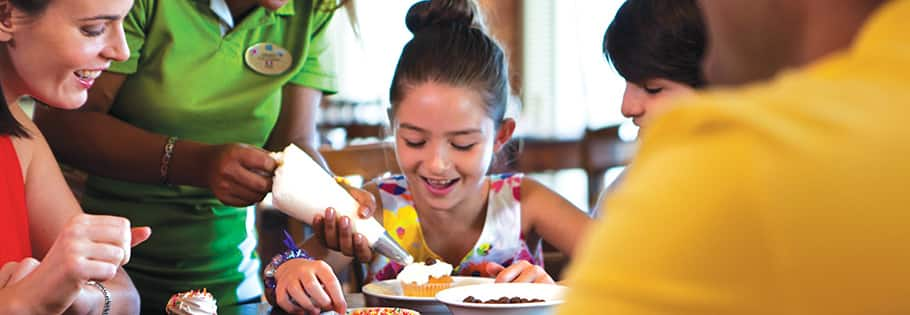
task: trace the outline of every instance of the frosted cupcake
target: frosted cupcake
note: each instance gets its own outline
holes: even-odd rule
[[[166,313],[169,315],[217,315],[217,305],[213,295],[204,289],[201,291],[193,290],[185,292],[174,294],[169,300],[166,307]]]
[[[397,278],[400,282],[404,295],[408,296],[425,297],[434,297],[437,292],[451,287],[453,280],[450,276],[454,267],[450,264],[433,259],[429,259],[425,262],[421,262],[409,264],[398,274]]]

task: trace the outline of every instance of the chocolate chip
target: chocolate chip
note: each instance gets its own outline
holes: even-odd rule
[[[436,259],[432,258],[428,258],[427,260],[426,258],[425,265],[429,266],[432,265],[433,265],[437,262]]]
[[[468,296],[470,297],[465,298],[464,302],[469,303],[484,303],[484,301],[480,299],[475,298],[472,296]]]
[[[545,300],[536,298],[530,299],[519,297],[508,297],[504,296],[497,299],[489,299],[485,301],[471,296],[467,296],[462,302],[468,303],[491,304],[511,304],[530,303],[545,302]]]

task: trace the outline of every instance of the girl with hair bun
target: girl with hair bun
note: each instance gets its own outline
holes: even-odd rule
[[[387,232],[418,261],[433,259],[452,264],[457,275],[496,277],[497,282],[554,282],[543,268],[541,241],[545,240],[570,257],[591,219],[569,202],[538,182],[521,174],[487,174],[494,155],[506,145],[515,129],[515,121],[504,116],[510,93],[506,55],[498,43],[486,33],[476,2],[463,0],[433,0],[418,2],[410,8],[405,22],[414,36],[404,47],[392,81],[390,117],[394,133],[396,157],[403,174],[381,180],[372,190],[381,207],[374,217],[382,222]],[[352,234],[348,217],[337,217],[331,209],[313,222],[316,235],[302,245],[314,257],[323,259],[337,270],[348,265],[353,257],[369,262],[369,281],[394,279],[404,266],[371,253],[360,235]],[[289,288],[275,293],[288,295],[297,304],[326,309],[333,303],[318,285],[310,285],[314,270],[300,258],[284,263],[277,272],[278,288]]]

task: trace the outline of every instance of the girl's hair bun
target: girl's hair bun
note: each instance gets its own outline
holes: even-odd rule
[[[436,26],[456,26],[471,27],[484,30],[480,12],[476,4],[473,0],[426,0],[418,2],[411,6],[406,17],[406,26],[414,35],[425,29]]]

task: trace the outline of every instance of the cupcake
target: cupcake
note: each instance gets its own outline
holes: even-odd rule
[[[397,278],[400,282],[404,295],[408,296],[425,297],[434,297],[437,292],[451,287],[453,280],[450,275],[453,269],[453,265],[430,258],[425,262],[421,262],[409,264],[398,274]]]
[[[217,308],[216,301],[212,295],[204,289],[201,291],[193,290],[185,292],[174,294],[169,300],[166,307],[166,313],[170,315],[217,315]]]

